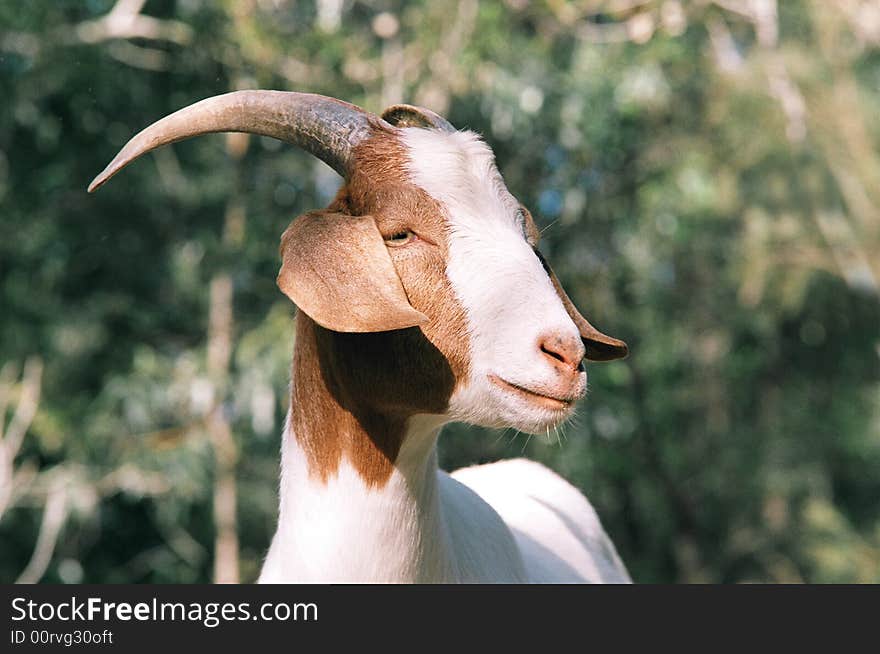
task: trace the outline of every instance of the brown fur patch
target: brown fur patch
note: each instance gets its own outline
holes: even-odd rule
[[[297,318],[291,403],[291,424],[294,434],[308,457],[310,474],[323,481],[336,472],[344,455],[368,485],[381,487],[391,475],[405,435],[407,419],[415,413],[442,413],[455,382],[454,377],[442,354],[435,348],[424,346],[425,340],[417,328],[377,333],[347,334],[324,329],[301,312]],[[412,359],[413,348],[421,348],[420,357]]]
[[[443,414],[457,383],[467,379],[470,358],[466,316],[445,274],[448,251],[447,221],[441,206],[408,180],[406,166],[408,153],[394,131],[377,123],[375,136],[356,148],[356,171],[326,210],[356,216],[372,215],[384,238],[407,229],[421,237],[406,246],[387,248],[411,306],[428,317],[428,322],[420,327],[377,333],[342,333],[325,330],[301,312],[297,320],[291,411],[293,432],[308,456],[311,474],[324,481],[337,470],[342,457],[346,456],[367,484],[381,487],[391,475],[405,435],[408,417],[420,413]]]

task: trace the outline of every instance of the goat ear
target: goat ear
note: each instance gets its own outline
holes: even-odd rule
[[[340,332],[377,332],[408,328],[427,322],[427,317],[411,306],[372,216],[355,217],[327,212],[312,212],[297,218],[283,234],[281,246],[282,266],[277,279],[278,286],[306,315],[325,328]]]
[[[628,353],[628,347],[625,342],[602,333],[593,326],[579,312],[567,294],[553,271],[539,251],[535,250],[566,310],[578,329],[586,350],[586,359],[594,361],[606,361],[624,358]]]

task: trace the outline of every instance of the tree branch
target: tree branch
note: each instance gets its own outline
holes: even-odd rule
[[[37,540],[29,563],[16,581],[17,584],[30,584],[37,583],[43,576],[51,561],[60,532],[66,520],[68,512],[66,483],[63,476],[59,476],[54,481],[49,491]]]

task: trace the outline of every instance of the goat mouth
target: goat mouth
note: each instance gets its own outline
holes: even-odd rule
[[[490,382],[503,389],[529,401],[534,404],[538,404],[544,408],[555,410],[562,410],[570,408],[578,398],[576,397],[561,397],[549,395],[532,390],[507,381],[493,374],[486,375]]]

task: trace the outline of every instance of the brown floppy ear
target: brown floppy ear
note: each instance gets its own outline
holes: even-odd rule
[[[327,212],[311,212],[297,218],[283,234],[280,250],[283,262],[277,281],[278,286],[306,315],[325,328],[340,332],[377,332],[408,328],[427,322],[427,317],[411,306],[372,216],[355,217]]]
[[[540,252],[536,249],[535,251],[550,279],[566,310],[578,329],[586,349],[586,359],[594,361],[606,361],[624,358],[628,353],[628,347],[625,342],[604,334],[591,325],[579,312],[567,294],[553,271]]]

